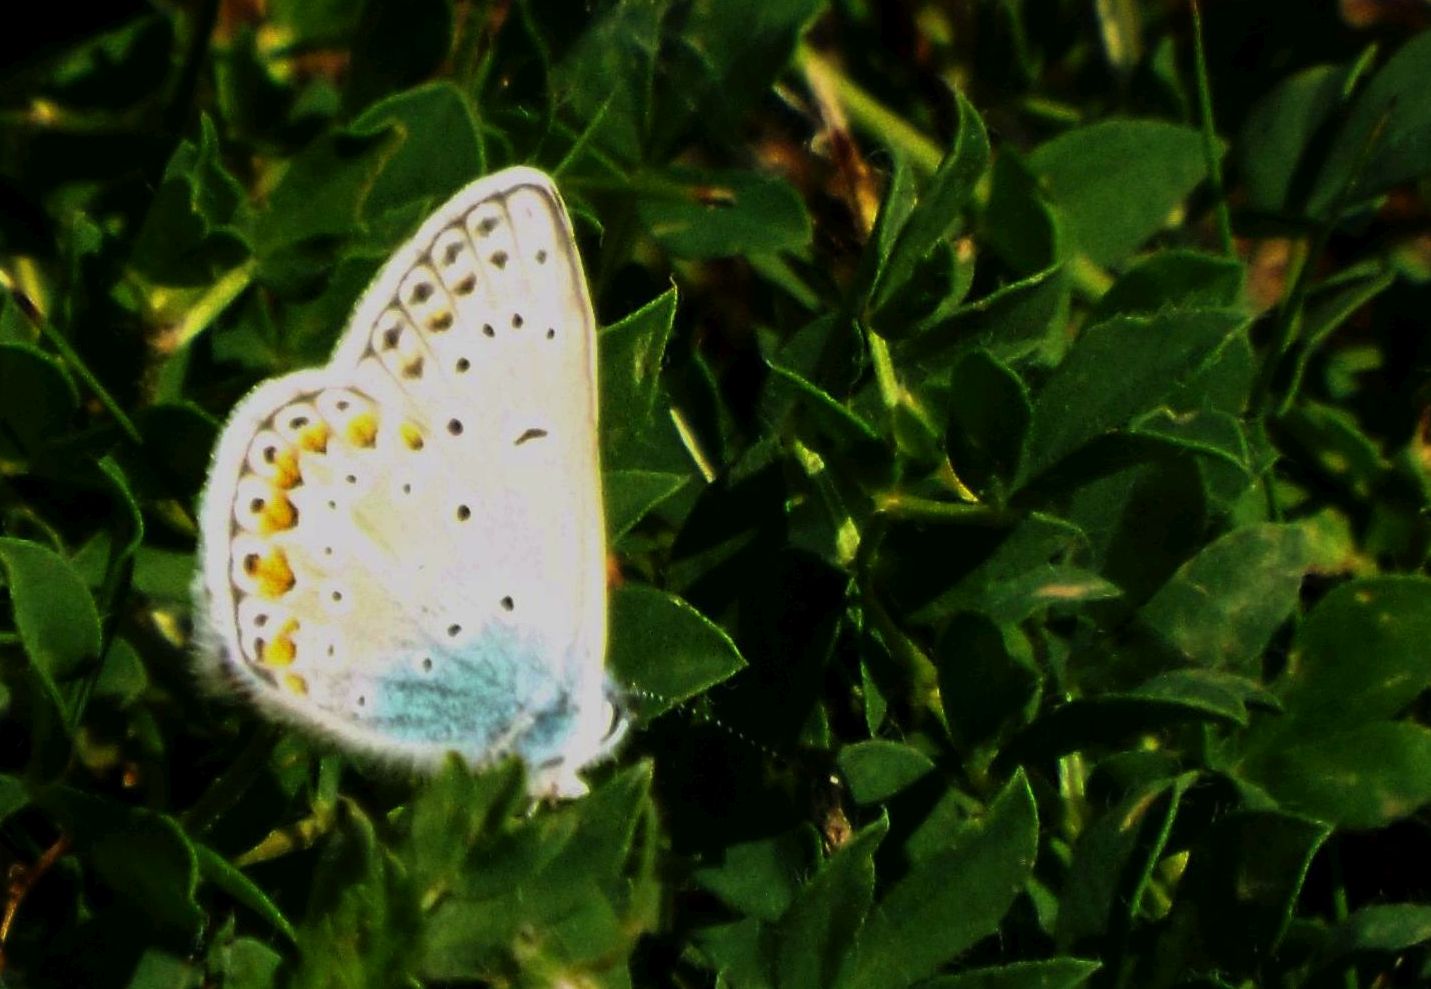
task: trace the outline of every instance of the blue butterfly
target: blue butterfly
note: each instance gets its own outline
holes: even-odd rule
[[[603,665],[606,633],[605,539],[598,453],[595,321],[569,219],[551,179],[529,168],[512,168],[473,182],[441,206],[391,258],[361,298],[327,366],[267,380],[239,403],[223,430],[203,497],[196,599],[204,664],[272,716],[384,761],[430,770],[452,749],[476,767],[511,753],[527,762],[532,793],[574,797],[586,791],[576,771],[611,753],[626,729]]]

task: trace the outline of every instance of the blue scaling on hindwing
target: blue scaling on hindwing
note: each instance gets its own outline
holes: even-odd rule
[[[536,642],[521,637],[512,629],[494,626],[460,644],[437,647],[379,679],[372,693],[369,716],[364,720],[395,741],[418,745],[447,745],[476,763],[496,754],[515,751],[535,767],[560,752],[574,724],[575,711],[569,686],[559,676],[563,664],[553,664]],[[431,659],[427,669],[422,659]]]

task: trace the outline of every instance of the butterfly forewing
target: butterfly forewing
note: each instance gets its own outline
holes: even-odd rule
[[[364,295],[327,368],[289,375],[261,386],[237,408],[220,443],[203,509],[203,595],[216,651],[259,701],[288,717],[372,752],[428,765],[455,748],[475,764],[510,751],[521,753],[553,789],[571,791],[575,770],[602,752],[610,720],[604,671],[605,553],[597,451],[594,320],[566,214],[548,178],[528,169],[512,169],[472,184],[439,209],[394,256]]]

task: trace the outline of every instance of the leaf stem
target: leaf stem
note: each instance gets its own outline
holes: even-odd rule
[[[971,524],[1000,528],[1011,526],[1023,516],[1018,513],[981,504],[954,503],[893,491],[876,495],[875,502],[877,511],[891,517],[909,520],[948,523]]]
[[[945,154],[939,145],[852,81],[831,61],[802,42],[796,53],[796,61],[807,76],[816,77],[837,96],[842,106],[856,126],[879,137],[880,141],[906,156],[912,166],[925,176],[934,175]]]
[[[187,308],[183,317],[169,332],[165,338],[166,350],[176,351],[188,345],[205,329],[252,283],[257,263],[251,259],[225,273],[191,306]]]
[[[1214,208],[1223,254],[1230,258],[1236,258],[1236,252],[1229,210],[1224,186],[1217,138],[1215,130],[1209,80],[1207,71],[1199,0],[1192,0],[1190,4],[1193,26],[1195,75],[1198,93],[1203,147],[1209,182],[1214,198]]]
[[[1357,158],[1327,209],[1303,255],[1291,288],[1278,311],[1271,346],[1263,364],[1253,392],[1251,406],[1267,411],[1272,403],[1272,390],[1277,369],[1294,345],[1300,329],[1302,313],[1316,266],[1356,186],[1365,167],[1389,120],[1389,107],[1380,117],[1360,149]],[[1285,411],[1285,402],[1277,410],[1279,415]]]
[[[187,832],[196,836],[203,834],[243,796],[267,761],[279,737],[278,729],[265,724],[260,726],[233,762],[180,817],[180,822]]]

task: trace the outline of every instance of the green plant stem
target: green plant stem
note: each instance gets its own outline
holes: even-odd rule
[[[1328,858],[1332,883],[1332,906],[1334,919],[1339,922],[1344,922],[1349,916],[1349,907],[1346,894],[1345,879],[1341,857],[1336,848],[1328,848]],[[1347,966],[1342,972],[1344,989],[1360,989],[1356,972],[1353,966]]]
[[[1286,415],[1300,389],[1312,356],[1354,310],[1395,282],[1397,276],[1394,271],[1386,271],[1368,287],[1366,295],[1358,299],[1354,305],[1347,308],[1341,318],[1328,320],[1321,331],[1315,333],[1297,348],[1288,385],[1277,409],[1277,416]]]
[[[188,832],[194,835],[201,835],[239,800],[252,784],[266,763],[280,735],[279,728],[266,724],[260,726],[230,766],[213,782],[190,808],[181,815],[180,822]]]
[[[33,324],[42,338],[48,342],[77,376],[82,380],[112,417],[129,439],[136,444],[142,444],[142,437],[137,427],[63,336],[57,332],[43,313],[37,313],[33,318]],[[22,306],[22,311],[29,311]]]
[[[869,349],[877,385],[883,405],[887,413],[892,413],[899,402],[899,386],[888,344],[878,333],[865,326],[865,336]]]
[[[1215,129],[1211,96],[1204,49],[1202,23],[1199,0],[1190,0],[1193,28],[1195,73],[1200,109],[1202,140],[1209,182],[1214,198],[1214,208],[1223,254],[1230,258],[1236,257],[1236,252],[1229,210],[1224,188],[1221,161]]]
[[[905,156],[913,167],[926,177],[934,174],[943,158],[943,151],[936,143],[852,81],[832,62],[802,43],[796,52],[796,60],[806,76],[826,85],[835,96],[853,124],[860,129],[878,135],[880,141]]]
[[[186,347],[205,329],[245,290],[251,285],[257,264],[251,259],[243,264],[228,271],[210,286],[197,302],[186,308],[184,316],[173,329],[170,342],[175,350]]]
[[[1298,267],[1292,286],[1278,312],[1271,346],[1263,364],[1253,392],[1251,406],[1266,411],[1273,405],[1272,390],[1277,369],[1295,344],[1300,328],[1303,311],[1317,262],[1321,256],[1389,119],[1389,110],[1384,112],[1370,132],[1346,178],[1328,207],[1324,218],[1318,225]],[[1277,414],[1286,413],[1286,403],[1278,403]]]
[[[1023,517],[1018,513],[981,504],[952,503],[893,491],[876,495],[876,507],[879,512],[891,517],[909,520],[980,525],[1000,528],[1010,526]]]

